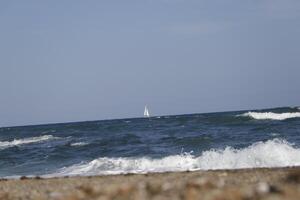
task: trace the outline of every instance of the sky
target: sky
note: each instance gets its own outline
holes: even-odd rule
[[[300,0],[294,0],[163,0],[136,0],[120,1],[110,0],[92,1],[62,0],[58,1],[20,0],[1,0],[0,5],[0,126],[10,126],[134,117],[141,117],[146,103],[152,115],[167,115],[211,112],[300,105]]]

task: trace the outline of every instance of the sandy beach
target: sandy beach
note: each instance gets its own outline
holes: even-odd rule
[[[185,172],[155,173],[142,175],[138,174],[117,175],[84,177],[74,177],[52,178],[45,179],[41,178],[30,178],[22,177],[21,180],[10,180],[2,179],[0,182],[0,199],[31,199],[80,200],[97,199],[101,200],[116,199],[182,199],[189,200],[196,199],[219,200],[234,199],[239,200],[246,199],[300,199],[300,167],[293,168],[252,169],[207,171]]]

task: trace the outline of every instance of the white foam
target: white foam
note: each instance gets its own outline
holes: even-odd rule
[[[44,136],[32,137],[21,139],[15,139],[11,141],[0,141],[0,149],[3,149],[15,146],[27,144],[32,143],[42,142],[48,140],[56,139],[58,138],[51,135],[42,135]]]
[[[75,143],[71,143],[70,146],[83,146],[89,144],[85,142],[77,142]]]
[[[300,117],[300,112],[286,113],[282,113],[264,112],[248,112],[238,116],[250,117],[254,119],[261,120],[283,120],[291,118],[295,118]]]
[[[222,150],[211,150],[203,152],[199,157],[195,156],[188,153],[177,155],[168,156],[160,159],[153,159],[145,157],[137,158],[112,158],[104,157],[96,159],[90,162],[73,165],[69,167],[66,167],[53,174],[47,175],[47,177],[73,175],[105,175],[114,174],[137,173],[159,172],[174,171],[184,171],[188,170],[192,171],[197,170],[222,169],[254,168],[269,167],[273,167],[296,166],[300,165],[300,150],[287,142],[283,140],[274,139],[264,142],[259,142],[240,150],[229,147]]]

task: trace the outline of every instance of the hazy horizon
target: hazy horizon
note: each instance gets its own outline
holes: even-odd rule
[[[222,113],[231,112],[251,111],[258,110],[268,110],[284,108],[296,108],[300,109],[300,107],[297,105],[293,106],[282,106],[276,107],[256,108],[249,109],[231,110],[226,110],[212,111],[197,113],[184,113],[170,114],[154,115],[156,114],[149,116],[156,118],[156,117],[171,116],[193,115],[202,114]],[[41,126],[45,125],[62,124],[75,123],[88,122],[99,121],[116,120],[135,119],[143,118],[145,117],[141,114],[140,116],[131,116],[123,118],[117,118],[97,119],[91,119],[79,121],[72,121],[56,122],[52,122],[33,124],[25,124],[10,126],[6,126],[0,127],[1,128],[10,128],[14,127],[31,126]]]
[[[91,1],[87,2],[77,1],[43,2],[31,0],[25,2],[19,1],[0,1],[0,56],[0,127],[110,119],[141,117],[146,103],[152,115],[168,115],[247,110],[300,105],[299,80],[300,68],[300,2],[295,0],[267,0],[243,1],[231,0],[224,2],[215,0],[197,1],[167,0],[149,1]]]

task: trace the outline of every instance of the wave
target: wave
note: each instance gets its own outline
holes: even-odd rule
[[[259,113],[261,112],[248,112],[241,115],[237,115],[239,116],[248,117],[259,120],[283,120],[291,118],[295,118],[300,117],[300,112],[281,113],[265,112]]]
[[[88,144],[89,143],[83,142],[74,142],[76,143],[71,143],[70,146],[84,146]]]
[[[15,146],[17,146],[32,143],[42,142],[48,140],[56,139],[59,137],[55,137],[51,135],[42,135],[44,136],[33,137],[21,139],[15,139],[11,141],[0,141],[0,149],[3,149]]]
[[[263,142],[259,142],[243,149],[236,149],[228,147],[222,150],[217,150],[213,149],[203,152],[199,157],[195,156],[190,153],[186,153],[179,155],[168,156],[160,159],[154,159],[145,157],[137,158],[112,158],[104,157],[96,159],[90,162],[77,164],[60,169],[57,173],[47,175],[47,177],[59,176],[90,175],[108,175],[115,174],[138,173],[158,172],[177,171],[187,171],[217,169],[227,169],[250,168],[275,167],[296,166],[300,165],[300,149],[296,148],[285,140],[274,139]]]

